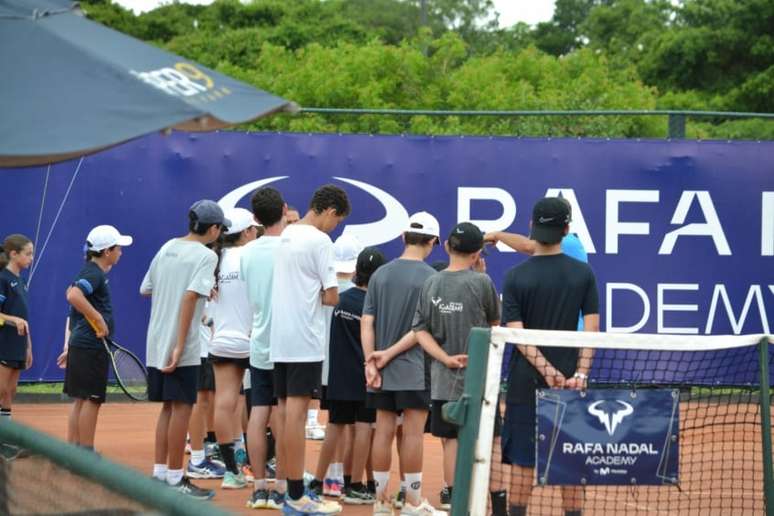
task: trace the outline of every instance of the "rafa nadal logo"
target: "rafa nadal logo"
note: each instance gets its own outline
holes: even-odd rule
[[[381,204],[385,211],[385,216],[378,221],[361,224],[347,224],[344,228],[342,234],[348,234],[354,236],[365,246],[379,245],[390,241],[400,236],[408,225],[409,216],[405,208],[395,197],[385,191],[367,183],[343,177],[333,177],[333,179],[349,184],[369,194]],[[277,176],[258,180],[236,188],[221,198],[217,203],[225,210],[235,207],[242,198],[248,195],[258,188],[274,182],[289,178],[289,176]]]
[[[634,411],[633,407],[629,403],[619,400],[614,400],[623,407],[618,410],[613,412],[607,412],[598,407],[604,402],[604,400],[600,400],[589,405],[588,410],[589,414],[595,416],[604,426],[610,436],[613,435],[618,425],[622,422],[624,418],[632,414]]]

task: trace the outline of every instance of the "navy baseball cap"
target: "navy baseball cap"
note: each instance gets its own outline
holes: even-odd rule
[[[548,244],[554,244],[560,242],[564,235],[565,228],[571,221],[571,211],[569,202],[563,198],[555,197],[546,197],[539,200],[533,208],[530,238],[534,240]]]
[[[223,209],[214,201],[205,199],[196,202],[192,205],[189,211],[189,218],[199,224],[220,224],[226,227],[230,227],[233,223],[225,217]]]

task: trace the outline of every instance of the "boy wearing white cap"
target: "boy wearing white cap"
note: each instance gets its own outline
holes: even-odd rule
[[[240,389],[245,371],[249,368],[250,346],[250,337],[253,321],[253,312],[248,295],[247,286],[240,272],[241,255],[244,245],[256,239],[258,225],[251,212],[243,208],[235,208],[224,214],[231,222],[216,250],[219,255],[216,289],[217,293],[210,305],[214,325],[212,338],[209,344],[209,360],[213,365],[215,376],[215,431],[220,452],[226,467],[222,488],[235,489],[247,487],[247,481],[240,467],[245,464],[237,464],[235,452],[238,448],[244,451],[244,443],[233,439],[235,435],[240,435],[239,421],[233,417],[238,405]]]
[[[364,355],[366,359],[366,378],[369,385],[368,406],[377,410],[376,427],[372,450],[372,458],[377,500],[374,506],[374,514],[392,514],[392,509],[386,499],[386,490],[390,472],[392,442],[395,436],[398,414],[403,414],[403,434],[399,452],[403,460],[406,488],[406,502],[400,514],[421,515],[437,513],[421,495],[423,443],[423,433],[429,410],[430,400],[429,369],[423,352],[411,330],[413,318],[422,285],[436,271],[424,262],[439,242],[439,225],[435,217],[424,211],[410,216],[408,227],[403,235],[405,250],[399,258],[378,269],[371,278],[365,300],[361,322],[361,336]]]
[[[66,363],[64,390],[74,401],[68,421],[68,439],[73,443],[92,450],[99,410],[106,397],[109,362],[109,357],[100,339],[113,336],[114,326],[113,313],[108,279],[106,275],[121,258],[123,247],[132,245],[132,237],[123,235],[113,226],[103,225],[93,228],[88,234],[85,246],[86,263],[67,290],[66,297],[71,306],[69,318],[70,337],[65,351]]]
[[[140,294],[153,298],[147,336],[146,361],[148,368],[149,400],[164,403],[157,422],[153,474],[154,478],[165,481],[180,492],[198,499],[208,499],[215,495],[211,490],[201,489],[189,482],[183,475],[183,463],[186,434],[193,405],[196,401],[200,352],[199,327],[206,297],[211,295],[214,285],[217,255],[205,246],[216,240],[224,229],[231,225],[218,204],[209,200],[201,200],[193,204],[188,212],[189,231],[186,236],[172,239],[165,243],[154,257],[140,287]]]

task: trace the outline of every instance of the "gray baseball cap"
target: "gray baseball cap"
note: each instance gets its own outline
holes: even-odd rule
[[[198,223],[205,224],[221,224],[227,227],[231,227],[231,221],[225,217],[223,209],[214,201],[205,199],[196,202],[192,205],[189,211],[189,217]]]

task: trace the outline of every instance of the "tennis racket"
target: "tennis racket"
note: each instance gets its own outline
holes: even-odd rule
[[[129,398],[138,401],[147,401],[148,397],[148,386],[147,371],[141,360],[132,352],[108,338],[103,338],[102,341],[109,356],[113,370],[115,379],[119,386]],[[96,332],[96,324],[92,321],[87,319],[89,323]]]

